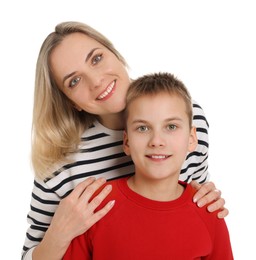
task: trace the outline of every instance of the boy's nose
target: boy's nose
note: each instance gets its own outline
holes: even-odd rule
[[[158,132],[154,132],[153,134],[152,132],[152,135],[150,139],[149,145],[153,147],[164,146],[165,144],[165,140],[163,134],[162,134]]]

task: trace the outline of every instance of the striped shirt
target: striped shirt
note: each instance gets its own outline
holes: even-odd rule
[[[123,131],[110,130],[102,125],[96,120],[92,127],[86,130],[82,136],[78,151],[69,156],[72,162],[63,166],[62,168],[54,173],[54,177],[44,180],[35,179],[32,194],[30,210],[27,216],[27,220],[30,226],[27,231],[22,254],[24,260],[32,259],[32,248],[39,244],[51,222],[52,218],[61,199],[68,195],[78,183],[84,181],[88,176],[103,177],[109,180],[117,178],[125,175],[134,173],[134,167],[130,157],[124,155],[122,143]],[[198,144],[196,150],[188,155],[183,165],[180,176],[180,181],[190,182],[192,179],[202,183],[209,179],[207,157],[208,159],[208,124],[202,109],[196,102],[193,102],[193,124],[197,129]]]

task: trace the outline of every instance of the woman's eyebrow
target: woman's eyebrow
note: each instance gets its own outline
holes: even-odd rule
[[[64,77],[62,83],[64,86],[64,82],[70,77],[73,76],[76,72],[77,71],[73,72],[69,74],[68,74],[65,76]]]
[[[95,50],[100,49],[98,48],[93,48],[88,54],[86,57],[85,62],[87,62],[93,54]]]
[[[88,54],[86,57],[85,62],[89,62],[88,61],[91,57],[93,54],[95,50],[100,49],[98,48],[93,48]],[[76,72],[77,71],[70,73],[64,76],[62,83],[64,84],[64,83],[69,77],[73,76]]]

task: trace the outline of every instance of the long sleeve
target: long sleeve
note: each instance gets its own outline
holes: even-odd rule
[[[53,216],[59,203],[60,199],[57,194],[47,187],[47,185],[43,181],[35,180],[31,199],[30,210],[27,216],[27,220],[30,225],[27,231],[25,241],[23,248],[23,259],[32,259],[31,255],[32,251],[28,253],[24,256],[25,253],[30,249],[35,247],[42,239],[51,222]]]
[[[215,234],[213,238],[213,247],[212,252],[209,256],[204,259],[207,260],[220,260],[218,259],[232,260],[234,259],[232,251],[230,239],[229,234],[226,223],[225,223],[224,219],[217,219],[214,232]]]
[[[193,102],[193,125],[196,127],[197,131],[198,144],[196,150],[188,155],[182,167],[180,178],[181,181],[189,182],[195,180],[201,183],[208,181],[210,177],[208,171],[208,155],[209,141],[208,134],[209,126],[203,110],[194,100]]]

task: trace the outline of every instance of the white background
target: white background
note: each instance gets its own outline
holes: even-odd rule
[[[148,72],[167,71],[174,73],[187,85],[193,97],[203,107],[210,125],[210,155],[209,160],[211,179],[222,192],[230,213],[226,220],[230,233],[235,260],[253,259],[255,244],[255,198],[255,151],[255,114],[256,110],[254,90],[256,86],[256,45],[255,34],[256,18],[252,0],[230,1],[221,0],[215,1],[200,0],[154,1],[83,0],[19,1],[2,1],[0,8],[0,61],[1,89],[0,93],[1,143],[1,186],[0,190],[1,208],[0,234],[1,238],[1,259],[19,259],[27,227],[26,216],[29,208],[33,177],[33,173],[30,164],[30,138],[35,65],[38,52],[44,38],[52,31],[57,23],[68,20],[75,20],[87,23],[110,38],[126,59],[131,68],[131,76],[136,77]]]

